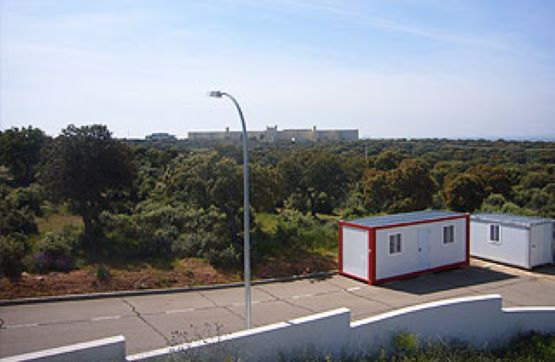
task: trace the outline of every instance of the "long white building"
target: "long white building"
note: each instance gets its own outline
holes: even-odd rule
[[[359,131],[356,129],[332,130],[318,130],[315,125],[312,129],[289,129],[279,130],[275,127],[268,127],[263,131],[248,131],[249,138],[253,138],[263,142],[293,141],[294,142],[301,141],[346,140],[359,140]],[[189,132],[188,137],[191,140],[223,140],[240,141],[242,136],[242,131],[231,131],[227,127],[225,131]]]

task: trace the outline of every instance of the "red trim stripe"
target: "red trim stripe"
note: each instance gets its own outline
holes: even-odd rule
[[[468,266],[470,263],[470,215],[468,212],[466,215],[466,265]]]
[[[368,231],[369,237],[369,253],[368,257],[369,269],[369,283],[374,284],[376,280],[376,260],[377,260],[376,256],[377,252],[376,245],[376,229],[372,229]]]
[[[338,226],[338,269],[341,273],[343,270],[343,259],[342,261],[343,255],[343,226],[342,221],[339,221]]]
[[[365,283],[369,283],[369,280],[363,278],[358,276],[353,275],[349,273],[342,271],[340,271],[340,274],[351,278],[354,279],[365,282]]]

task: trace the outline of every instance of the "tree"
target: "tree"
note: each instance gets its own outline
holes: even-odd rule
[[[281,160],[278,165],[278,171],[281,176],[285,193],[296,200],[295,206],[302,211],[310,211],[312,216],[316,216],[316,212],[324,212],[328,213],[332,211],[344,197],[347,191],[348,176],[342,165],[340,157],[334,154],[327,152],[299,151],[288,155]]]
[[[131,186],[136,174],[136,171],[130,150],[126,145],[112,138],[107,126],[97,125],[78,127],[70,124],[54,141],[48,152],[46,160],[40,170],[40,179],[47,191],[48,196],[54,201],[68,201],[74,204],[76,209],[83,219],[85,240],[88,244],[94,242],[101,234],[99,223],[100,212],[109,208],[111,204],[110,192],[126,189]]]
[[[388,187],[387,172],[371,168],[366,170],[363,176],[362,186],[363,202],[365,209],[373,213],[385,211],[387,201],[390,196],[390,188]]]
[[[43,147],[46,145],[48,138],[40,129],[30,126],[19,129],[15,127],[0,134],[0,163],[8,167],[16,185],[23,186],[27,186],[35,180],[35,173],[39,164]]]
[[[431,178],[424,162],[419,160],[407,159],[402,161],[398,168],[393,170],[388,173],[389,184],[391,185],[393,197],[389,200],[389,212],[406,212],[426,209],[432,205],[433,198],[433,194],[436,189],[436,185]]]
[[[402,161],[406,158],[401,152],[392,149],[388,149],[383,151],[375,157],[374,162],[374,167],[380,170],[386,171],[394,169],[398,167]]]
[[[485,191],[488,195],[492,193],[496,194],[500,194],[507,198],[511,195],[512,191],[512,187],[510,178],[509,174],[505,171],[503,167],[497,166],[479,165],[471,168],[468,172],[477,176],[481,179],[485,187]]]
[[[452,210],[464,212],[470,212],[480,207],[486,195],[485,187],[481,179],[477,176],[472,174],[465,173],[457,176],[445,183],[443,193],[446,204]]]
[[[174,159],[167,168],[162,178],[162,192],[167,198],[199,208],[207,209],[215,207],[225,214],[229,233],[229,239],[240,245],[240,239],[239,234],[242,228],[243,184],[242,169],[233,159],[220,155],[215,152],[193,152],[195,153],[181,155]]]
[[[282,196],[281,183],[277,171],[273,168],[254,163],[250,167],[250,179],[251,195],[250,200],[252,205],[256,211],[274,212],[280,196]]]
[[[16,197],[14,197],[14,193],[10,193],[10,189],[0,184],[0,235],[21,234],[25,235],[32,234],[36,234],[38,230],[33,213],[28,204],[23,203],[19,203]]]
[[[364,204],[367,209],[372,212],[405,212],[425,209],[432,205],[434,191],[437,187],[431,178],[424,162],[419,160],[409,159],[405,159],[399,165],[399,167],[388,171],[383,171],[374,169],[370,169],[365,172],[363,180],[363,192]]]

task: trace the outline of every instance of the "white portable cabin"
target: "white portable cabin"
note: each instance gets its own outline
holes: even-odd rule
[[[339,270],[341,274],[372,284],[382,283],[413,276],[423,273],[436,271],[468,265],[469,257],[469,214],[446,211],[427,210],[415,212],[364,218],[348,221],[339,220]]]
[[[471,237],[470,252],[472,256],[530,269],[536,266],[553,262],[553,220],[549,219],[534,217],[517,216],[508,214],[483,213],[471,215]]]

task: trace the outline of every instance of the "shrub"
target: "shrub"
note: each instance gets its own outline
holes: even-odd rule
[[[12,204],[15,208],[22,209],[26,208],[27,210],[31,211],[34,215],[41,216],[42,214],[41,204],[43,199],[41,191],[39,186],[34,184],[26,188],[20,188],[15,191],[12,195]]]
[[[96,271],[96,277],[99,281],[104,282],[109,281],[112,277],[109,271],[105,265],[103,264],[98,264]]]
[[[408,354],[414,354],[419,350],[420,344],[417,336],[413,334],[407,333],[401,333],[393,337],[392,341],[392,345],[395,351],[403,355]]]
[[[77,228],[66,227],[62,233],[48,232],[39,240],[36,247],[38,252],[35,256],[35,267],[39,272],[56,271],[68,271],[74,268],[75,264],[73,255],[79,242],[79,236]]]
[[[256,224],[253,233],[253,257],[258,260],[263,260],[265,256],[280,254],[286,254],[292,251],[301,249],[309,251],[322,248],[328,250],[336,247],[337,234],[336,223],[316,219],[294,210],[284,210],[277,216],[277,220],[274,232],[265,232],[259,229]]]
[[[0,201],[0,234],[6,235],[14,233],[29,234],[36,234],[38,230],[33,214],[26,208],[18,209],[9,204],[5,200],[4,202]]]
[[[0,275],[4,275],[13,280],[19,278],[24,268],[22,260],[25,255],[27,247],[24,236],[19,234],[11,234],[13,235],[0,236]]]
[[[226,248],[220,249],[212,249],[208,250],[205,254],[210,264],[217,268],[230,269],[234,269],[238,268],[241,264],[241,257],[240,253],[236,250],[233,244],[228,244]]]

